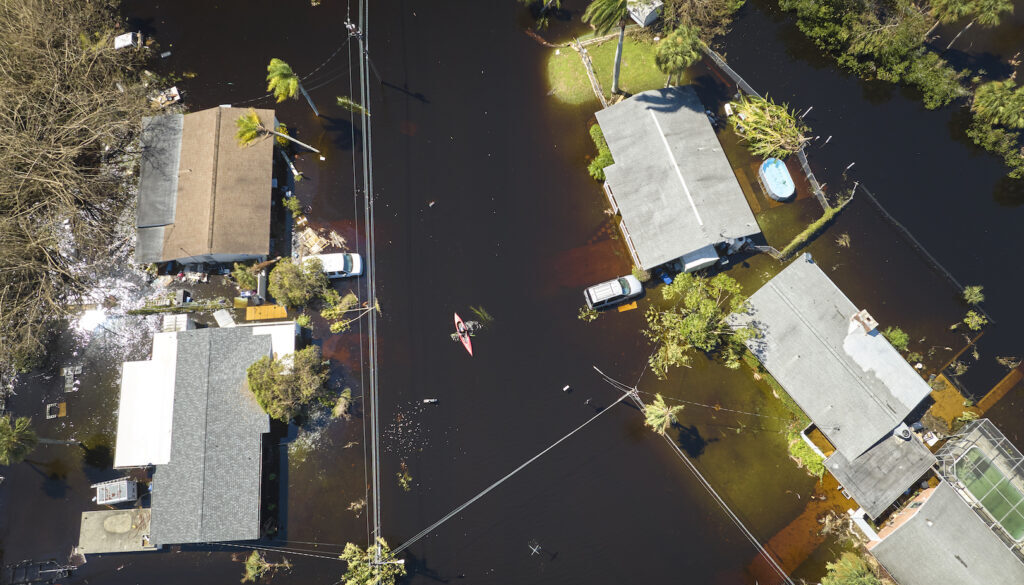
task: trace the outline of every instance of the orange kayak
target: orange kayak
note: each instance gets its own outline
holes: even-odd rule
[[[472,356],[473,352],[471,341],[468,329],[461,318],[457,313],[454,313],[454,321],[457,334],[467,352]]]

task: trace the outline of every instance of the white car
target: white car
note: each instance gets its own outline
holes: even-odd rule
[[[592,309],[599,309],[614,305],[624,301],[641,295],[643,291],[642,285],[638,279],[632,275],[628,275],[589,287],[585,290],[584,294],[587,305]]]
[[[323,271],[330,279],[347,277],[360,276],[363,272],[363,263],[360,255],[356,253],[330,253],[305,256],[305,260],[317,259],[322,263]]]

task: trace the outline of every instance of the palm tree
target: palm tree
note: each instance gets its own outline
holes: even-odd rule
[[[654,62],[661,72],[669,76],[665,86],[671,85],[672,76],[676,75],[677,83],[680,75],[690,66],[701,58],[701,50],[703,43],[699,37],[699,30],[694,26],[682,25],[659,42]]]
[[[261,136],[270,135],[288,140],[315,152],[320,153],[318,149],[295,139],[285,134],[272,130],[264,125],[255,109],[251,108],[236,120],[237,131],[236,136],[240,146],[248,146]]]
[[[992,125],[1001,125],[1016,129],[1024,128],[1024,87],[1018,88],[1011,79],[1003,81],[991,81],[980,86],[976,89],[971,108],[975,115],[984,121]]]
[[[37,435],[30,427],[31,421],[29,417],[20,417],[12,420],[11,414],[0,417],[0,464],[5,465],[15,464],[23,461],[39,442]]]
[[[592,0],[583,15],[582,20],[594,27],[596,34],[604,34],[616,26],[620,28],[617,48],[614,62],[612,91],[613,95],[621,92],[618,84],[626,23],[628,16],[628,0]]]
[[[644,410],[645,420],[645,424],[650,427],[660,435],[664,436],[670,427],[679,421],[675,415],[685,407],[680,405],[669,407],[660,393],[657,393],[652,403],[645,405]]]
[[[730,123],[738,132],[742,131],[742,139],[748,143],[749,149],[755,156],[783,158],[790,154],[798,152],[808,139],[805,134],[809,128],[795,117],[786,104],[777,105],[770,99],[743,95],[731,104],[737,115],[729,118]]]
[[[267,68],[268,73],[266,79],[268,83],[267,91],[272,92],[279,103],[289,98],[295,98],[297,91],[301,92],[313,110],[315,115],[319,117],[319,112],[297,76],[286,62],[276,58],[272,58]]]
[[[984,287],[980,285],[972,285],[964,288],[962,294],[964,301],[971,305],[976,305],[984,301],[985,297],[983,290]]]

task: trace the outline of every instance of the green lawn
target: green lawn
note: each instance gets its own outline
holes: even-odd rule
[[[597,100],[594,94],[580,57],[572,48],[563,47],[551,50],[547,66],[549,86],[557,98],[564,103],[579,104]],[[634,39],[628,33],[624,43],[620,77],[620,87],[625,92],[634,94],[651,89],[664,87],[667,76],[658,70],[654,62],[656,44]],[[612,75],[617,39],[613,38],[600,44],[586,46],[591,57],[598,80],[607,99],[611,98]]]

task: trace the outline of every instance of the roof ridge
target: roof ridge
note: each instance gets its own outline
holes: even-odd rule
[[[211,179],[210,208],[208,230],[208,241],[206,253],[211,253],[213,249],[217,187],[219,148],[221,130],[222,112],[223,108],[218,107],[214,127],[213,155]]]

